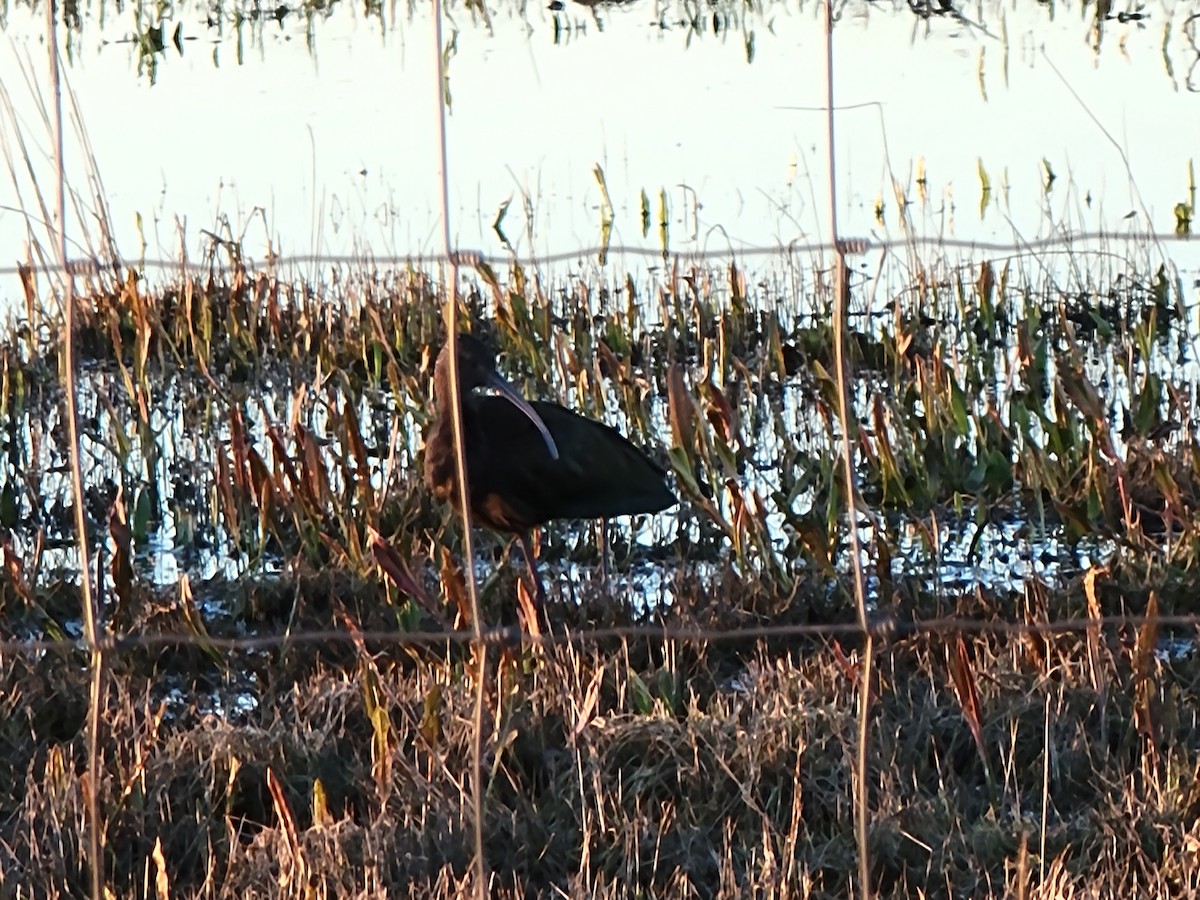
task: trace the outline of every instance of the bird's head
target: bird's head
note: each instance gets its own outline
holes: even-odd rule
[[[556,444],[546,425],[537,413],[512,385],[496,371],[494,351],[483,341],[467,333],[459,333],[457,343],[458,374],[460,395],[464,397],[477,389],[484,388],[493,389],[523,412],[535,426],[543,438],[551,458],[556,460],[560,457]],[[436,392],[444,391],[444,395],[448,397],[450,393],[450,344],[448,340],[439,355],[435,369]]]
[[[500,377],[496,371],[494,352],[483,340],[466,333],[459,333],[458,338],[458,373],[460,389],[464,395],[476,389],[494,386],[494,381]],[[435,377],[449,383],[450,342],[448,340],[440,353],[436,364]]]

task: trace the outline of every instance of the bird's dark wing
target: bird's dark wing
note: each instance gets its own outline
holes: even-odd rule
[[[504,530],[519,530],[553,519],[596,518],[661,511],[677,501],[666,485],[664,470],[611,427],[579,415],[556,404],[538,401],[531,403],[554,438],[560,458],[552,459],[541,435],[523,413],[503,398],[488,396],[472,397],[473,423],[484,438],[479,456],[472,460],[472,495]]]

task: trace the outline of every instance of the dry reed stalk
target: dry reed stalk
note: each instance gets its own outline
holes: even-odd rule
[[[474,863],[477,896],[484,900],[489,896],[488,869],[484,850],[483,827],[483,716],[488,652],[483,642],[481,613],[474,573],[468,477],[465,457],[458,362],[457,295],[458,265],[451,243],[445,91],[446,79],[442,29],[442,1],[434,0],[434,31],[436,63],[443,237],[444,251],[449,262],[449,284],[446,291],[444,316],[450,359],[451,412],[462,518],[466,584],[472,610],[471,625],[478,666],[473,716],[472,769],[471,776],[474,837]]]
[[[87,741],[88,757],[87,783],[85,787],[88,819],[88,848],[92,900],[103,900],[105,880],[99,817],[99,735],[105,683],[105,659],[100,638],[97,607],[90,580],[85,499],[82,478],[78,421],[78,399],[75,380],[74,309],[74,277],[68,264],[66,238],[62,98],[55,19],[57,3],[46,4],[48,48],[51,80],[54,94],[54,151],[56,187],[57,248],[63,275],[64,302],[63,356],[62,367],[70,448],[70,471],[80,563],[79,568],[85,636],[91,651],[91,671]]]
[[[844,248],[839,240],[836,182],[833,65],[833,5],[825,3],[827,148],[829,171],[829,217],[835,257],[833,327],[841,455],[855,596],[859,625],[865,637],[862,671],[859,681],[859,716],[854,783],[856,787],[856,829],[859,863],[859,897],[869,900],[872,895],[868,849],[867,745],[869,736],[870,694],[874,643],[867,616],[858,534],[857,490],[852,458],[852,439],[849,424],[848,374],[845,353],[846,308],[849,290]]]

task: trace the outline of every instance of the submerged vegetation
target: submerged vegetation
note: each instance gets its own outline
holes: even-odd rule
[[[310,54],[317,56],[322,26],[336,18],[354,18],[373,23],[382,37],[403,29],[428,8],[421,3],[371,0],[352,5],[335,0],[280,0],[266,5],[259,0],[214,0],[210,2],[90,3],[68,0],[57,5],[68,57],[76,55],[84,37],[104,31],[106,41],[130,46],[135,52],[137,74],[155,83],[159,67],[195,52],[209,53],[214,65],[246,63],[248,49],[264,52],[273,41],[302,36]],[[474,27],[491,33],[499,20],[516,18],[529,28],[533,22],[543,23],[548,40],[563,46],[605,31],[605,18],[614,9],[633,8],[646,17],[645,27],[680,36],[687,44],[708,39],[730,44],[749,65],[755,61],[757,43],[773,38],[777,16],[812,16],[821,4],[802,0],[798,4],[772,0],[749,3],[715,0],[704,3],[674,2],[645,3],[640,0],[552,0],[534,5],[525,0],[487,5],[477,0],[447,0],[444,6],[456,29]],[[1195,50],[1193,2],[1181,3],[1164,14],[1133,3],[1129,9],[1116,9],[1113,3],[1082,0],[1055,0],[1030,7],[1039,22],[1052,22],[1058,17],[1076,17],[1088,27],[1088,43],[1097,53],[1105,43],[1121,45],[1128,31],[1151,28],[1162,31],[1164,54],[1177,39],[1173,29],[1181,26],[1185,34],[1178,51],[1185,55]],[[867,2],[846,4],[839,14],[850,20],[858,16],[898,14],[912,18],[914,38],[941,22],[951,31],[962,28],[979,37],[1000,36],[1008,53],[1007,16],[1012,12],[1000,3],[976,3],[967,14],[960,4],[922,0],[893,0],[889,5]],[[0,1],[0,29],[9,30],[15,20],[26,28],[30,17],[44,20],[42,3],[14,4]],[[449,56],[457,43],[452,36]]]
[[[84,278],[78,337],[87,499],[111,661],[98,787],[108,884],[118,896],[456,896],[473,878],[469,774],[476,648],[427,633],[468,628],[458,519],[423,488],[421,462],[446,284],[436,271],[344,268],[317,285],[249,271],[235,253],[225,265],[153,290],[135,275]],[[1093,617],[1196,612],[1195,556],[1200,545],[1200,463],[1194,419],[1196,310],[1172,268],[1105,253],[1034,274],[1015,263],[925,264],[872,302],[877,285],[851,277],[850,336],[860,536],[877,626],[868,755],[869,860],[875,889],[893,896],[1193,895],[1200,760],[1194,627],[1144,624],[1052,632],[1010,630]],[[566,644],[492,643],[486,667],[484,840],[496,895],[845,896],[855,882],[853,763],[863,646],[849,592],[845,488],[839,476],[829,270],[795,258],[750,279],[740,264],[674,261],[669,268],[620,277],[587,268],[564,280],[516,266],[465,272],[459,320],[498,344],[504,373],[528,395],[557,401],[615,425],[673,472],[679,508],[612,528],[613,591],[604,588],[593,526],[559,522],[540,543],[555,632]],[[70,639],[81,633],[59,382],[60,327],[47,284],[25,270],[23,307],[0,340],[0,523],[5,530],[0,596],[6,790],[0,801],[0,882],[6,892],[75,897],[87,889],[84,791],[87,658]],[[517,577],[494,535],[476,544],[486,625],[515,622]],[[966,632],[920,624],[950,615],[973,624]],[[61,639],[68,643],[32,654],[18,642]]]

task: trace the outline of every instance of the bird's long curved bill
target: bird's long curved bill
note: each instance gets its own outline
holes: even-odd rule
[[[559,453],[555,442],[549,430],[542,419],[533,408],[510,383],[494,372],[489,379],[488,386],[498,391],[526,415],[537,429],[543,438],[548,451],[553,460],[559,460]]]

